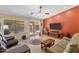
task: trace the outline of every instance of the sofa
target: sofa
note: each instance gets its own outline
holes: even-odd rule
[[[14,38],[16,37],[13,36],[8,36],[10,37],[5,37],[6,41],[7,39],[6,45],[7,49],[6,50],[2,49],[1,49],[0,53],[24,53],[29,52],[30,54],[30,48],[25,44],[19,44],[18,40]]]
[[[73,35],[72,38],[63,37],[60,41],[51,47],[46,49],[48,50],[47,51],[51,53],[78,53],[79,51],[79,33],[77,33]]]
[[[53,53],[59,53],[63,52],[66,47],[66,46],[69,42],[70,41],[69,38],[64,37],[63,39],[62,39],[54,45],[52,47],[48,48],[47,49],[48,52]]]
[[[18,44],[18,40],[14,38],[16,37],[13,36],[8,36],[10,37],[5,37],[6,41],[7,41],[6,44],[7,49],[13,46]]]
[[[64,51],[62,52],[67,53],[79,53],[79,33],[75,33],[77,34],[74,34],[70,41],[67,45]],[[76,46],[72,49],[71,50],[71,45],[75,45]]]

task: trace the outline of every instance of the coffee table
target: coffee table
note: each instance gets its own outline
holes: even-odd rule
[[[49,39],[51,38],[48,39],[41,42],[41,49],[45,48],[43,49],[47,50],[47,47],[52,47],[50,46],[54,45],[55,40],[53,39]]]

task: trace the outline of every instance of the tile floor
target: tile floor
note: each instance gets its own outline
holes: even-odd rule
[[[33,36],[28,39],[20,41],[20,43],[23,43],[29,46],[31,50],[31,53],[47,53],[45,51],[41,50],[41,45],[32,45],[30,42],[31,40],[37,38],[35,39],[40,39],[42,41],[48,38],[49,37],[44,35],[40,36],[38,35],[34,35],[36,36]],[[54,38],[52,39],[55,39],[55,42],[57,42],[61,39]],[[49,38],[52,38],[53,37],[51,37]]]

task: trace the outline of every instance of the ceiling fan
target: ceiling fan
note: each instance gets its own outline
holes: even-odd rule
[[[45,6],[42,5],[40,6],[39,7],[39,11],[37,12],[31,12],[31,15],[36,14],[42,14],[49,15],[51,13],[47,12],[43,13],[41,12],[45,9],[42,8]]]

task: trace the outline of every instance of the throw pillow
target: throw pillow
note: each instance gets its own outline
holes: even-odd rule
[[[72,43],[69,48],[69,53],[74,53],[78,52],[78,47],[77,49],[78,45],[77,43]]]

